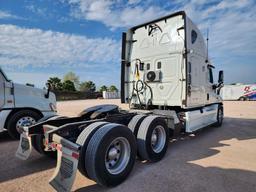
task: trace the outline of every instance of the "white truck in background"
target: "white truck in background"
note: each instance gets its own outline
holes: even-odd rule
[[[103,93],[102,94],[104,99],[116,99],[121,98],[119,96],[119,92],[117,91],[103,91]]]
[[[129,175],[134,165],[136,156],[143,161],[155,162],[159,161],[165,156],[169,142],[169,137],[174,137],[181,133],[192,133],[207,126],[214,125],[218,127],[222,125],[223,117],[223,107],[222,100],[219,94],[223,83],[223,71],[219,71],[219,79],[216,85],[213,80],[212,66],[208,58],[207,50],[204,39],[199,30],[187,15],[182,11],[131,28],[122,35],[121,76],[121,102],[129,104],[130,110],[122,110],[116,105],[99,105],[84,110],[76,117],[70,117],[54,116],[29,127],[25,127],[20,139],[19,147],[16,153],[17,157],[24,160],[31,154],[32,146],[35,150],[44,155],[58,155],[56,170],[49,183],[58,191],[70,191],[75,178],[77,169],[86,177],[104,186],[115,186],[123,182]]]
[[[220,94],[221,95],[223,100],[238,100],[243,101],[256,100],[256,84],[245,84],[247,85],[240,84],[237,84],[233,85],[223,85],[225,86],[221,89]]]
[[[56,114],[56,99],[54,94],[48,90],[39,89],[29,85],[23,85],[15,83],[8,79],[6,75],[0,67],[0,132],[7,130],[10,136],[15,139],[18,139],[23,127],[31,125],[36,123],[40,119],[45,116],[50,116]]]

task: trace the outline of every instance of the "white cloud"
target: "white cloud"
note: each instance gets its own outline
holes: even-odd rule
[[[141,1],[137,0],[132,0],[125,3],[119,0],[111,1],[113,0],[69,0],[69,2],[72,6],[72,16],[82,18],[89,20],[98,21],[103,23],[107,26],[114,29],[120,27],[128,27],[142,23],[164,15],[167,13],[166,11],[157,6],[142,6],[138,4]]]
[[[197,24],[204,36],[207,28],[210,30],[209,55],[213,63],[218,69],[221,68],[229,69],[229,74],[235,73],[240,70],[238,69],[242,64],[246,74],[250,74],[246,81],[248,82],[248,79],[254,79],[251,72],[256,70],[254,66],[253,68],[250,61],[255,60],[256,50],[256,46],[255,42],[256,36],[256,5],[254,0],[242,0],[238,1],[228,0],[183,0],[185,1],[177,0],[167,3],[169,6],[156,6],[149,3],[145,3],[146,1],[133,0],[126,2],[119,0],[69,0],[69,2],[72,6],[72,14],[77,17],[87,20],[97,21],[103,23],[111,29],[123,27],[130,27],[176,11],[185,10],[188,16]],[[234,78],[229,77],[230,81],[234,81]],[[240,81],[244,81],[239,77]]]
[[[256,36],[256,11],[256,3],[252,0],[239,0],[241,1],[223,0],[218,2],[202,0],[198,1],[196,0],[181,2],[179,9],[185,10],[187,14],[199,27],[205,36],[206,29],[209,28],[210,33],[209,52],[210,57],[214,65],[219,69],[225,69],[225,82],[230,83],[235,82],[254,83],[256,70],[253,60],[255,60],[256,50],[256,46],[255,42]],[[208,3],[212,3],[211,7]]]
[[[21,84],[25,84],[29,83],[30,84],[34,84],[36,87],[41,88],[45,87],[45,84],[50,77],[54,77],[58,76],[58,77],[62,78],[62,75],[60,75],[56,73],[50,73],[30,72],[8,72],[7,74],[8,78],[12,80],[13,82]]]
[[[12,14],[7,11],[4,11],[0,10],[0,19],[23,19],[23,18]]]
[[[224,1],[220,1],[216,6],[212,6],[206,9],[202,12],[203,14],[203,18],[205,18],[209,16],[209,14],[217,14],[221,11],[233,10],[231,11],[233,12],[238,11],[238,13],[240,9],[245,8],[251,4],[252,2],[250,0],[246,0],[234,1],[226,0]]]
[[[256,24],[255,26],[256,20],[256,7],[255,3],[251,0],[247,0],[235,1],[229,0],[221,1],[215,5],[211,6],[205,6],[204,0],[202,0],[201,5],[197,1],[197,5],[193,0],[184,5],[182,8],[184,8],[188,15],[194,22],[198,24],[202,32],[205,32],[208,27],[210,31],[210,52],[213,57],[218,58],[223,58],[229,55],[233,55],[233,57],[242,56],[251,56],[256,54],[256,45],[253,40],[256,38]]]
[[[173,2],[176,4],[175,8],[169,7],[169,11],[165,8],[147,4],[145,5],[139,0],[132,0],[125,3],[121,0],[69,0],[69,2],[72,6],[72,14],[76,16],[88,20],[98,21],[101,22],[112,29],[122,27],[129,27],[170,13],[179,10],[185,10],[188,16],[197,24],[205,35],[206,28],[210,29],[210,48],[212,50],[214,57],[218,57],[224,55],[223,53],[227,52],[242,55],[248,54],[250,55],[255,54],[255,43],[251,40],[256,38],[256,19],[256,7],[253,0],[242,0],[238,1],[226,0],[216,2],[216,0],[189,0],[183,1],[177,0]]]
[[[256,46],[255,42],[256,36],[256,11],[256,5],[253,0],[242,0],[238,1],[226,0],[216,2],[216,0],[177,0],[167,3],[169,6],[160,7],[155,4],[149,4],[150,0],[132,0],[128,1],[118,0],[63,0],[63,2],[69,2],[71,6],[71,15],[77,18],[100,22],[112,29],[123,27],[128,27],[148,21],[179,10],[185,10],[187,14],[199,27],[204,34],[209,27],[210,32],[210,46],[209,53],[216,65],[222,68],[221,65],[226,69],[233,70],[235,75],[238,70],[232,69],[236,62],[236,67],[243,66],[245,71],[255,71],[256,68],[248,65],[249,61],[255,60],[256,50]],[[30,66],[39,67],[69,67],[81,66],[87,68],[95,68],[101,66],[111,66],[112,62],[118,65],[120,49],[120,45],[118,41],[107,38],[89,38],[82,36],[35,29],[22,28],[12,25],[0,25],[0,65],[4,65],[10,69],[13,68]],[[7,12],[0,11],[0,18],[12,18],[17,17]],[[239,65],[238,61],[245,61]]]
[[[0,65],[3,65],[9,68],[23,68],[28,66],[45,68],[48,67],[75,67],[77,66],[86,68],[95,67],[108,63],[113,64],[119,61],[120,46],[118,41],[107,38],[89,38],[82,36],[50,31],[45,31],[38,29],[33,29],[23,28],[12,25],[0,25]]]
[[[130,5],[134,4],[138,4],[143,0],[128,0],[128,4],[132,4]]]
[[[45,8],[36,7],[35,5],[31,4],[32,5],[27,5],[26,8],[31,11],[31,12],[43,17],[46,17],[47,15],[47,9]]]

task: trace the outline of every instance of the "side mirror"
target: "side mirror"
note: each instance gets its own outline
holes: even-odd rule
[[[46,83],[47,91],[46,95],[45,93],[45,98],[47,98],[48,100],[49,96],[51,87],[49,83]]]
[[[224,73],[221,69],[221,71],[219,71],[218,83],[221,84],[224,82]]]

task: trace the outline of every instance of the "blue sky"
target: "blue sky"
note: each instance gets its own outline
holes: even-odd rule
[[[256,65],[256,4],[254,0],[241,0],[237,1],[229,0],[169,0],[156,1],[152,0],[111,0],[39,0],[35,1],[23,0],[0,0],[0,65],[13,81],[23,83],[32,83],[39,87],[43,87],[47,79],[53,75],[62,78],[65,73],[72,71],[79,75],[80,81],[93,80],[97,86],[114,84],[119,86],[120,74],[120,62],[121,32],[132,26],[181,10],[185,10],[190,18],[198,25],[204,36],[208,27],[210,34],[209,52],[212,62],[216,67],[216,71],[223,69],[225,73],[225,79],[226,83],[240,82],[245,83],[255,83]]]

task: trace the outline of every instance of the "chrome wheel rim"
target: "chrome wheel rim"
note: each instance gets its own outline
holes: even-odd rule
[[[114,139],[108,147],[105,155],[105,165],[108,172],[115,175],[121,173],[126,167],[129,162],[131,149],[130,145],[127,139],[123,137],[119,137],[115,139]]]
[[[36,123],[36,121],[33,117],[27,116],[25,117],[23,117],[18,120],[16,124],[16,130],[20,133],[22,133],[23,127],[28,126],[30,126]]]
[[[152,133],[151,138],[151,144],[152,150],[156,153],[160,153],[163,149],[165,145],[166,141],[166,133],[164,127],[160,125],[159,125],[155,127]]]

